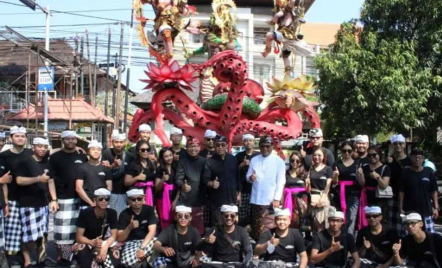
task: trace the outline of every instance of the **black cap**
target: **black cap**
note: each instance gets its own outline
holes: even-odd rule
[[[215,141],[216,142],[226,142],[227,144],[227,138],[225,136],[217,135],[216,134]]]

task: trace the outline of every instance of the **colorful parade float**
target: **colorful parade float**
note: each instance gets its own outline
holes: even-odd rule
[[[201,22],[189,18],[189,15],[196,14],[196,8],[188,5],[186,0],[137,0],[134,6],[134,15],[139,22],[138,31],[141,42],[158,61],[147,64],[146,77],[140,79],[147,84],[145,89],[153,92],[150,111],[139,109],[134,116],[128,139],[136,142],[138,126],[143,123],[155,123],[155,133],[166,147],[170,142],[164,130],[164,121],[168,121],[173,125],[181,129],[186,137],[195,137],[203,141],[205,130],[210,129],[227,137],[229,150],[232,146],[241,144],[241,136],[246,133],[253,133],[256,137],[266,135],[273,137],[275,150],[284,158],[280,141],[295,139],[302,134],[303,122],[308,121],[311,128],[320,128],[320,121],[314,107],[317,103],[313,101],[314,79],[303,75],[295,78],[291,76],[292,67],[288,58],[291,53],[298,55],[312,55],[312,50],[302,40],[301,26],[305,23],[303,1],[295,0],[275,0],[274,16],[268,23],[276,28],[267,34],[265,51],[261,54],[263,58],[273,51],[283,58],[285,74],[263,85],[249,78],[247,63],[237,52],[241,48],[238,41],[240,34],[236,27],[237,17],[237,8],[233,0],[212,0],[212,11],[208,25],[202,26]],[[188,63],[183,66],[174,58],[174,43],[182,31],[192,34],[204,34],[203,46],[193,51],[183,50]],[[146,3],[152,5],[156,19],[148,19],[143,16],[143,7]],[[207,61],[201,64],[189,63],[193,56],[207,54]],[[197,103],[187,96],[185,91],[199,91],[200,101]],[[153,20],[153,30],[146,32],[145,25]],[[271,95],[265,94],[265,88]]]

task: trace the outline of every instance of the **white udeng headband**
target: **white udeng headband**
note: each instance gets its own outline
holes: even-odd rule
[[[170,131],[170,135],[182,135],[183,133],[181,129],[174,127],[172,127]]]
[[[288,209],[283,209],[275,208],[274,211],[275,212],[274,215],[275,217],[286,216],[290,217],[291,215],[290,210]]]
[[[100,188],[94,191],[94,193],[95,196],[110,196],[111,194],[111,193],[108,189],[104,188]]]
[[[373,206],[369,207],[367,206],[364,208],[365,214],[382,214],[381,208],[377,206]]]
[[[221,212],[228,212],[237,213],[238,211],[238,207],[235,205],[232,206],[228,205],[222,205],[221,210]]]
[[[26,128],[22,127],[14,126],[10,128],[10,132],[11,136],[13,134],[21,133],[19,134],[26,134],[27,132],[26,133]]]
[[[88,148],[98,148],[102,149],[103,148],[101,143],[96,140],[92,140],[88,145]]]
[[[357,135],[355,138],[355,142],[361,142],[368,143],[369,141],[369,139],[367,135]]]
[[[37,137],[38,138],[34,138],[33,141],[33,145],[48,145],[49,147],[49,142],[48,140],[43,138]]]
[[[250,139],[254,140],[256,138],[251,134],[244,134],[242,138],[242,141],[244,141],[248,139]]]
[[[215,138],[217,134],[216,132],[209,129],[208,128],[205,132],[205,133],[204,137],[207,138]]]
[[[422,221],[422,218],[420,214],[416,213],[411,213],[407,215],[400,214],[402,215],[400,215],[401,217],[403,222],[418,221]]]
[[[191,213],[192,211],[193,210],[189,207],[181,205],[177,206],[176,205],[175,212],[178,213]]]
[[[63,131],[61,135],[62,140],[64,138],[76,138],[77,136],[76,132],[75,131],[67,130],[65,131]]]
[[[152,131],[151,127],[147,124],[141,124],[138,129],[139,132],[146,131]]]
[[[126,192],[127,197],[136,196],[144,195],[144,191],[141,189],[132,189]]]

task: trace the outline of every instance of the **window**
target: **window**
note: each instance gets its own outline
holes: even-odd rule
[[[266,35],[270,30],[270,28],[266,27],[255,27],[254,30],[254,44],[265,44]]]
[[[254,64],[254,80],[258,81],[260,84],[264,84],[265,82],[269,81],[270,77],[270,65],[264,64]]]

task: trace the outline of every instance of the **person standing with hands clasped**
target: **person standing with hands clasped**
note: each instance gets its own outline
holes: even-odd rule
[[[275,209],[275,217],[276,229],[265,231],[261,236],[259,241],[255,248],[254,253],[256,255],[264,255],[264,261],[281,261],[286,264],[290,263],[294,266],[297,262],[297,256],[300,255],[299,268],[306,268],[307,266],[308,258],[304,243],[304,239],[301,233],[296,229],[289,228],[290,222],[290,217],[291,213],[289,209]]]
[[[251,200],[250,200],[252,211],[252,238],[256,241],[258,241],[262,231],[264,216],[269,210],[269,208],[278,208],[283,194],[284,186],[286,181],[285,172],[285,163],[280,157],[272,154],[273,146],[273,139],[267,135],[260,138],[259,144],[261,155],[252,158],[246,177],[247,181],[252,184]]]
[[[441,251],[442,247],[442,236],[437,233],[429,233],[425,231],[424,232],[422,218],[418,213],[411,213],[407,215],[402,215],[402,220],[406,228],[408,235],[397,243],[393,245],[394,259],[396,265],[403,265],[406,258],[407,260],[406,267],[423,268],[441,268],[442,260],[442,255]]]
[[[351,268],[359,268],[361,264],[357,250],[355,245],[354,238],[352,235],[342,231],[342,227],[344,223],[344,216],[343,212],[337,211],[331,207],[329,211],[328,219],[329,223],[329,228],[315,234],[313,238],[312,251],[311,250],[310,262],[316,265],[317,268],[342,268],[349,267],[348,253],[351,253],[352,261]]]
[[[125,244],[121,254],[121,263],[129,267],[142,265],[144,263],[150,263],[153,250],[153,245],[156,239],[155,237],[158,220],[156,219],[153,207],[144,204],[145,202],[145,196],[143,190],[134,188],[126,192],[129,206],[120,215],[118,222],[117,240],[120,242],[125,242]]]
[[[238,167],[236,158],[227,152],[227,137],[217,135],[215,139],[215,154],[206,160],[205,169],[203,175],[203,182],[207,187],[207,191],[211,206],[212,216],[212,226],[218,225],[222,225],[221,211],[220,211],[222,204],[236,204],[240,198],[241,186],[241,182],[238,177]]]
[[[120,263],[120,247],[116,244],[117,228],[117,214],[115,210],[108,208],[110,199],[111,192],[105,188],[100,188],[94,191],[93,201],[96,206],[87,208],[81,211],[77,221],[76,242],[72,249],[79,268],[104,267],[118,267]]]
[[[190,207],[182,206],[177,206],[175,211],[176,211],[175,217],[176,223],[169,226],[160,233],[157,240],[154,245],[154,250],[161,255],[154,263],[152,267],[157,268],[163,267],[172,268],[183,268],[198,267],[200,258],[202,255],[201,251],[197,251],[197,247],[201,241],[201,237],[197,229],[190,225],[192,216],[191,215],[192,211]]]
[[[425,230],[430,233],[434,232],[434,223],[433,218],[437,219],[439,215],[439,208],[437,186],[436,178],[433,172],[430,168],[421,166],[425,158],[422,150],[416,148],[411,151],[411,159],[412,165],[409,169],[405,170],[402,179],[399,197],[399,208],[402,215],[407,211],[415,211],[420,214],[420,216],[424,218]],[[432,203],[433,200],[434,210]]]
[[[54,182],[48,158],[48,149],[49,143],[47,139],[37,137],[33,139],[33,155],[24,159],[18,164],[20,167],[17,172],[18,197],[22,228],[22,242],[21,246],[24,262],[23,267],[32,267],[30,255],[35,245],[37,246],[38,256],[37,264],[41,266],[54,265],[46,258],[47,254],[46,249],[49,219],[49,211],[54,214],[58,209],[57,199]],[[48,192],[52,198],[49,204],[48,196]]]

